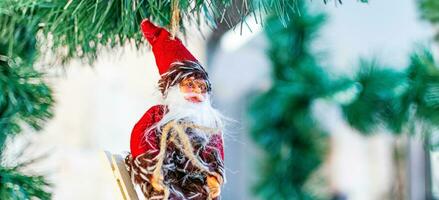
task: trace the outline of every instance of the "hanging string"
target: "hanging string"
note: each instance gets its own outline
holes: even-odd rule
[[[179,4],[179,0],[172,0],[171,11],[172,12],[171,21],[170,26],[171,24],[171,39],[175,39],[175,37],[179,29],[180,21],[180,13]]]

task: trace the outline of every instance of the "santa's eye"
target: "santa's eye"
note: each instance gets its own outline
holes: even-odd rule
[[[205,91],[206,89],[206,87],[204,83],[201,83],[203,84],[199,84],[201,85],[199,86],[202,91]]]

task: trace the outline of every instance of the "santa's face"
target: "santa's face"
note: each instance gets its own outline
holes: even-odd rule
[[[183,94],[185,99],[193,103],[201,103],[201,102],[205,101],[207,90],[207,84],[205,80],[201,79],[197,79],[193,77],[189,77],[182,80],[179,85],[180,90]]]
[[[162,119],[158,122],[156,127],[162,127],[169,122],[174,120],[178,121],[182,119],[192,122],[197,125],[216,129],[220,130],[224,126],[222,121],[223,117],[211,104],[206,81],[202,79],[198,79],[191,77],[186,78],[177,85],[171,86],[167,91],[167,95],[163,99],[163,105],[167,106],[168,110]]]

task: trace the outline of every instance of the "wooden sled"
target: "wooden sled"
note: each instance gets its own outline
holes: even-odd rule
[[[120,199],[127,200],[139,200],[139,197],[138,197],[130,178],[128,171],[127,171],[124,163],[124,159],[121,155],[117,154],[113,154],[107,151],[103,151],[102,154],[106,164],[104,165],[108,166],[112,173],[116,182],[117,186],[118,187],[122,198]]]

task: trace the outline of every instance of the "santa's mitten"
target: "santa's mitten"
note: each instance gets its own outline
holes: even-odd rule
[[[164,187],[163,186],[160,182],[160,180],[156,178],[153,175],[150,180],[151,184],[154,189],[155,190],[159,192],[160,192],[164,191]]]
[[[221,191],[221,186],[219,182],[216,177],[212,176],[207,176],[207,185],[209,189],[210,197],[215,198],[219,196]]]

